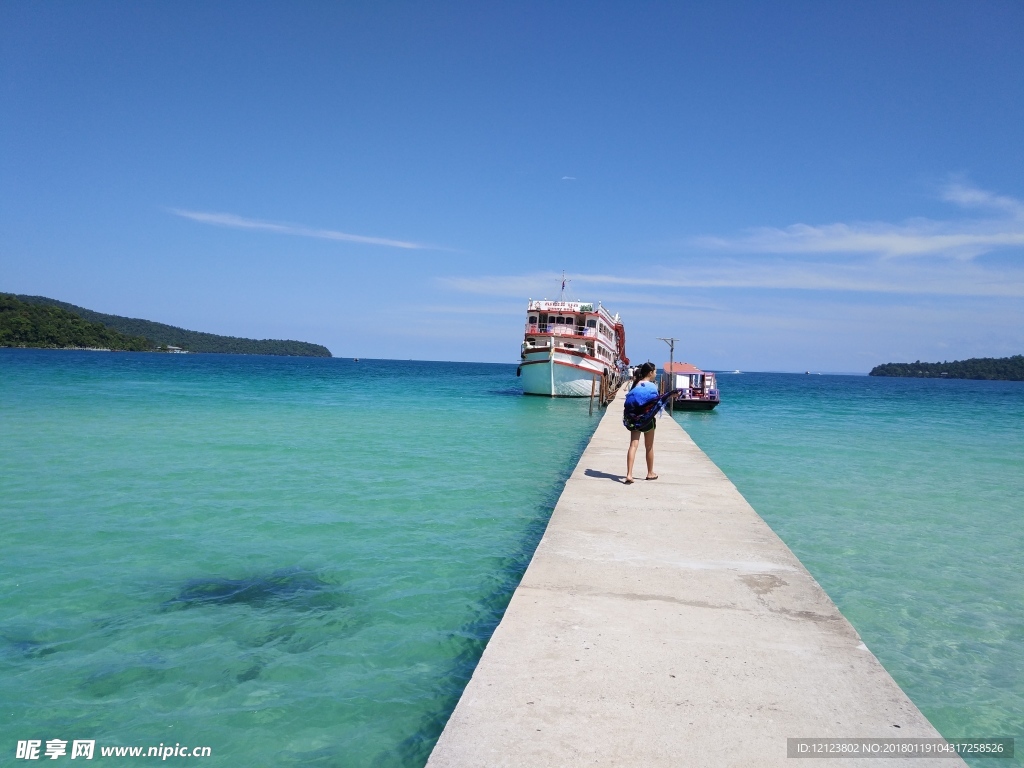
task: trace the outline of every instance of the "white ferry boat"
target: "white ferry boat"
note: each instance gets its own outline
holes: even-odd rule
[[[600,391],[601,377],[607,377],[609,386],[614,389],[625,375],[629,360],[625,353],[625,331],[618,314],[613,315],[601,305],[570,301],[535,301],[531,299],[528,303],[524,340],[522,346],[519,373],[522,377],[524,393],[556,397],[589,397],[596,391]]]

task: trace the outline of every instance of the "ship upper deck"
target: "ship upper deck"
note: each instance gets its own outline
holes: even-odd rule
[[[610,325],[614,325],[618,322],[617,317],[613,315],[599,303],[566,301],[534,300],[530,299],[527,308],[528,313],[537,313],[587,315],[597,316],[604,320]]]

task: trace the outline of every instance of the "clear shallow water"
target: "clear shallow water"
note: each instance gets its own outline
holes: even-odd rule
[[[891,674],[945,737],[1016,737],[1016,765],[1024,761],[1024,383],[773,374],[719,375],[723,404],[711,413],[676,413],[678,421],[805,564]],[[994,766],[1011,761],[982,759],[971,764]]]
[[[422,765],[523,571],[564,482],[595,427],[584,402],[521,397],[512,366],[193,355],[189,356],[0,350],[0,517],[4,549],[0,567],[0,756],[12,760],[17,739],[96,739],[98,745],[202,744],[213,748],[209,766],[375,766]]]
[[[584,403],[521,397],[512,366],[0,350],[0,755],[12,756],[17,739],[95,738],[99,744],[148,745],[177,742],[214,748],[207,765],[389,766],[422,764],[518,580],[562,486],[595,425]],[[816,576],[903,688],[947,736],[1024,736],[1024,582],[1019,575],[1024,531],[1024,384],[749,374],[720,377],[725,403],[716,412],[677,417]]]

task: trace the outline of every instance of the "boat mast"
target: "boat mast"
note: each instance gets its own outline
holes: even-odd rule
[[[555,397],[554,371],[555,359],[555,334],[552,326],[552,334],[550,338],[549,371],[551,396]],[[566,279],[564,270],[562,270],[562,281],[559,302],[564,302],[565,298],[565,290],[568,282],[572,282]]]

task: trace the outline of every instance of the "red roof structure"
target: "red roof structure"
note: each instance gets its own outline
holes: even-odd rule
[[[683,374],[704,373],[704,371],[689,363],[681,362],[676,362],[670,365],[671,364],[667,362],[663,364],[663,370],[667,373]]]

